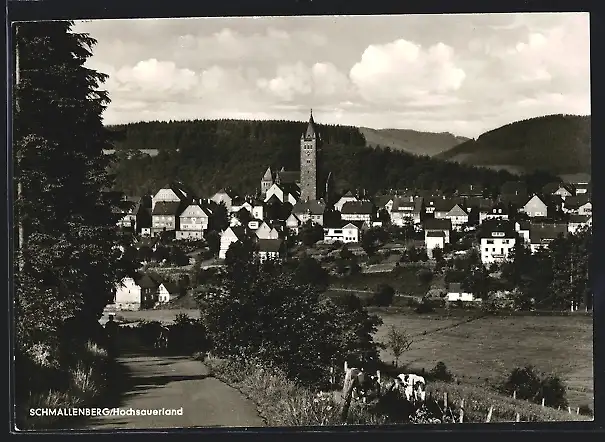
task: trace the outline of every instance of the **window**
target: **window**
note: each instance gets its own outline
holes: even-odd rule
[[[485,249],[485,252],[489,252],[489,248],[487,246]]]
[[[494,240],[486,240],[486,243],[489,244],[494,244]]]
[[[343,232],[341,229],[339,230],[334,230],[334,234],[342,234]]]
[[[493,254],[494,253],[496,252],[496,248],[494,246],[492,249]]]
[[[501,248],[501,252],[499,253],[504,254],[504,250],[505,249]]]
[[[309,160],[308,158],[306,161],[307,164],[310,164],[311,162],[310,158]]]

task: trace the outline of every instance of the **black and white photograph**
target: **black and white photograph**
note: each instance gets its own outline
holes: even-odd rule
[[[594,420],[592,239],[590,15],[581,12],[388,15],[337,15],[100,19],[16,22],[12,27],[13,80],[12,109],[14,320],[14,431],[97,431],[223,428],[324,427],[488,423],[585,422]]]

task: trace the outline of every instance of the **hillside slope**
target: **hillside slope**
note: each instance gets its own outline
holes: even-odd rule
[[[470,139],[448,133],[440,133],[422,132],[406,129],[374,129],[360,126],[359,130],[365,136],[367,147],[374,147],[377,145],[391,148],[392,150],[403,151],[411,154],[433,156],[448,150]]]
[[[559,115],[549,115],[509,124],[483,134],[476,140],[467,141],[435,156],[435,158],[469,165],[508,169],[513,168],[526,173],[541,169],[556,174],[590,173],[591,161],[591,134],[590,130],[591,116]]]

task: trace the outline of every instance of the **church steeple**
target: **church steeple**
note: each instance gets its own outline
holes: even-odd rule
[[[312,139],[316,138],[316,132],[315,123],[313,118],[312,109],[310,111],[310,116],[307,128],[303,136],[304,139]]]

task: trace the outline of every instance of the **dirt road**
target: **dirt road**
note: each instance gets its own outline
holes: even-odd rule
[[[122,412],[128,410],[182,410],[182,415],[157,415],[153,416],[131,415],[116,415],[92,417],[79,428],[107,430],[126,429],[189,428],[198,427],[261,427],[265,424],[258,415],[255,405],[238,391],[211,376],[207,367],[202,363],[183,356],[153,356],[142,354],[130,354],[118,359],[127,373],[125,391],[111,407],[119,407]]]

